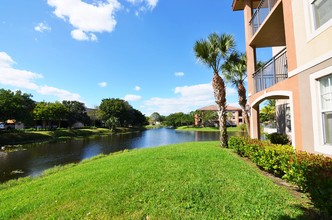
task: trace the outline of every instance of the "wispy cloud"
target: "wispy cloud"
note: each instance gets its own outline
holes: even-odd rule
[[[140,13],[143,13],[147,11],[151,11],[157,6],[158,2],[158,0],[128,0],[126,1],[137,7],[136,11],[135,9],[135,14],[138,18],[140,15]]]
[[[0,52],[0,84],[5,85],[17,87],[19,89],[27,89],[35,91],[40,94],[45,95],[52,95],[57,97],[61,100],[80,100],[81,98],[79,94],[73,93],[66,90],[61,89],[46,85],[38,85],[35,81],[44,77],[42,76],[44,75],[25,70],[20,70],[13,67],[15,63],[13,59],[5,52]]]
[[[47,0],[47,3],[51,6],[55,8],[54,13],[56,16],[71,24],[74,29],[71,33],[71,35],[74,39],[82,41],[97,41],[97,36],[93,33],[112,32],[117,24],[115,17],[115,12],[121,8],[121,4],[116,0],[110,0],[106,3],[101,1],[95,3],[89,4],[81,0]]]
[[[181,77],[185,75],[184,72],[175,72],[174,75],[178,77]]]
[[[46,24],[42,22],[40,23],[36,26],[34,28],[35,31],[39,32],[43,33],[41,32],[47,31],[51,31],[51,27],[50,27]]]
[[[102,88],[107,86],[107,82],[101,82],[97,84],[101,87],[102,87]]]
[[[123,99],[126,101],[138,101],[142,99],[142,97],[138,95],[135,95],[130,94],[126,95]]]
[[[157,6],[158,2],[158,0],[126,0],[129,2],[134,5],[140,5],[141,11],[143,7],[147,9],[152,10]]]
[[[141,87],[139,86],[135,86],[134,89],[136,91],[140,91],[141,89]]]

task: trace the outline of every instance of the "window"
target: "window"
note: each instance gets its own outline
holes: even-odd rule
[[[323,126],[323,134],[324,144],[331,144],[332,146],[332,74],[328,75],[328,76],[324,77],[319,80],[320,86],[320,93],[321,107],[321,111]]]
[[[313,9],[314,17],[314,21],[315,29],[317,29],[327,22],[332,18],[332,0],[312,0],[311,3]]]

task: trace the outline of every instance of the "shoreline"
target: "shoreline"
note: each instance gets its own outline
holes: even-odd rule
[[[117,128],[114,132],[110,129],[104,128],[97,128],[89,129],[85,128],[81,129],[60,129],[52,131],[25,131],[27,130],[19,131],[2,133],[0,136],[0,151],[6,151],[6,149],[17,149],[25,145],[32,144],[39,144],[55,142],[61,141],[65,141],[71,139],[77,139],[86,138],[94,136],[100,136],[118,134],[122,134],[138,132],[145,130],[145,127],[126,128],[120,127],[122,128]]]

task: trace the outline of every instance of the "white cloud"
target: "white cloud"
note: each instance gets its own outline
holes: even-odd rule
[[[46,24],[42,22],[40,23],[36,26],[35,25],[34,30],[43,33],[41,32],[47,31],[51,31],[51,27],[50,27]]]
[[[76,30],[71,31],[71,34],[72,38],[73,38],[79,41],[97,41],[97,38],[95,34],[91,33],[85,33],[85,32],[78,29],[74,29]]]
[[[179,77],[184,76],[184,72],[175,72],[174,75]]]
[[[41,86],[34,81],[43,77],[43,75],[24,70],[15,69],[12,65],[16,63],[12,59],[8,54],[4,52],[0,52],[0,84],[4,85],[17,87],[19,89],[26,89],[33,90],[40,94],[45,95],[53,95],[57,97],[62,100],[80,100],[80,94],[72,93],[68,91],[61,89],[45,85]]]
[[[8,54],[4,52],[0,52],[0,67],[9,67],[14,64],[15,64],[15,63],[12,59]]]
[[[134,89],[136,91],[140,91],[141,89],[141,87],[139,86],[135,86]]]
[[[141,9],[143,8],[141,7],[147,8],[151,10],[152,10],[157,6],[158,0],[126,0],[129,2],[134,5],[144,5],[140,7],[142,8]]]
[[[89,4],[81,0],[48,0],[47,3],[51,6],[55,8],[54,13],[56,16],[71,24],[74,29],[71,33],[72,37],[77,40],[93,41],[97,41],[97,36],[93,33],[111,32],[113,31],[117,23],[114,16],[116,11],[121,8],[121,4],[116,0],[108,0],[107,3],[99,1],[93,4]]]
[[[127,94],[129,95],[126,95],[123,99],[126,101],[138,101],[142,99],[142,97],[137,95]]]
[[[106,87],[107,86],[107,82],[101,82],[97,84],[101,87]]]
[[[72,93],[68,91],[61,89],[45,85],[44,86],[40,86],[37,88],[37,92],[40,94],[45,95],[55,95],[61,100],[80,100],[80,95],[75,93]]]
[[[198,85],[178,87],[174,88],[174,93],[179,95],[177,97],[169,98],[161,98],[155,97],[145,101],[144,105],[146,109],[148,114],[155,112],[157,112],[163,115],[167,115],[176,112],[189,112],[194,110],[203,106],[209,105],[214,103],[213,91],[211,84],[200,84]]]
[[[170,98],[161,98],[155,97],[148,100],[144,102],[144,107],[143,105],[144,112],[148,115],[154,112],[157,112],[163,115],[168,115],[172,113],[178,112],[182,112],[187,113],[195,110],[202,107],[215,104],[215,101],[213,93],[213,89],[211,83],[206,84],[201,84],[188,86],[178,87],[174,88],[174,93],[178,96]],[[234,96],[236,90],[232,88],[227,87],[227,100],[229,101],[236,100],[236,96]]]

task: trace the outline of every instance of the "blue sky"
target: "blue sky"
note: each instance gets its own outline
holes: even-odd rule
[[[0,88],[23,91],[32,94],[35,101],[77,100],[85,103],[87,107],[98,106],[103,98],[119,98],[127,100],[132,106],[148,116],[155,111],[165,115],[176,112],[189,112],[207,105],[214,104],[211,83],[213,74],[211,70],[197,62],[193,50],[194,41],[207,37],[212,32],[233,34],[237,43],[237,50],[244,52],[243,13],[231,11],[232,0],[95,0],[3,0],[0,9]],[[234,87],[228,86],[228,105],[237,105],[237,94]]]

